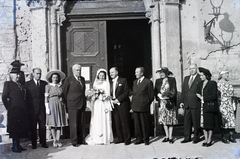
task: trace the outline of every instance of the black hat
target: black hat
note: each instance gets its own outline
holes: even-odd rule
[[[201,67],[199,67],[199,72],[201,72],[205,74],[203,75],[207,75],[211,78],[212,75],[209,70]]]
[[[16,60],[14,61],[10,64],[14,67],[19,67],[19,68],[23,65],[25,65],[18,60]]]
[[[160,72],[161,73],[162,72],[166,74],[167,76],[169,73],[169,69],[166,67],[162,67],[162,68],[157,70],[156,72]]]
[[[11,73],[16,73],[16,74],[20,73],[20,69],[15,67],[14,66],[10,72]]]

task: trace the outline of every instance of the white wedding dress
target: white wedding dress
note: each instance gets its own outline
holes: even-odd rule
[[[90,133],[85,139],[87,144],[90,145],[97,145],[102,144],[106,145],[111,143],[112,141],[113,143],[112,123],[111,114],[112,109],[111,105],[110,100],[102,100],[101,97],[97,99],[96,99],[92,105],[91,112],[90,132]],[[110,88],[108,78],[106,81],[100,82],[97,80],[95,80],[94,85],[94,89],[100,89],[104,90],[106,96],[108,96],[110,91]]]

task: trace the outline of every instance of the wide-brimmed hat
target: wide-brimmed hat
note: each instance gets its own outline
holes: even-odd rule
[[[167,76],[169,73],[169,69],[166,67],[162,67],[162,68],[157,70],[157,72],[161,72],[160,73],[162,72],[166,74]]]
[[[66,77],[65,73],[61,72],[63,71],[57,70],[51,70],[53,71],[49,71],[46,76],[47,81],[49,82],[52,75],[53,74],[59,74],[60,78],[60,80],[62,80]]]
[[[18,68],[13,67],[10,72],[11,73],[15,73],[16,74],[20,73],[20,69]]]
[[[204,74],[209,76],[210,78],[212,75],[208,69],[201,67],[197,68],[200,70],[198,71],[204,73]]]
[[[16,60],[14,61],[10,64],[14,67],[22,67],[20,66],[25,65],[18,60]]]

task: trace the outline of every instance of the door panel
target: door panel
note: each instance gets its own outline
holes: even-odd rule
[[[82,76],[84,76],[86,80],[87,87],[89,87],[93,82],[96,73],[99,68],[103,68],[107,69],[107,60],[106,27],[106,21],[95,21],[93,22],[71,22],[71,24],[68,29],[67,34],[67,64],[69,69],[71,69],[71,66],[76,63],[80,63],[82,66]],[[69,70],[68,72],[70,73],[73,71]]]

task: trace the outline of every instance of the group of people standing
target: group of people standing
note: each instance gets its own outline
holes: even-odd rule
[[[134,120],[135,144],[142,144],[149,145],[150,115],[150,106],[155,97],[159,104],[158,119],[159,123],[163,125],[165,134],[166,135],[162,142],[175,143],[172,134],[174,125],[178,124],[177,115],[177,94],[176,81],[171,71],[166,67],[160,68],[155,72],[160,73],[160,78],[156,80],[154,89],[152,81],[144,77],[144,67],[136,67],[135,72],[136,80],[134,81],[132,90],[129,89],[126,79],[118,76],[118,67],[112,67],[109,71],[111,79],[109,81],[108,71],[104,69],[98,69],[93,85],[93,89],[89,92],[86,91],[85,79],[81,75],[81,64],[74,64],[72,67],[72,74],[67,77],[62,71],[56,70],[48,72],[46,78],[48,82],[41,80],[41,68],[33,68],[32,73],[33,79],[25,83],[24,74],[20,69],[23,64],[17,60],[10,64],[13,66],[10,74],[11,80],[5,82],[2,96],[2,100],[8,112],[8,125],[7,130],[10,136],[13,140],[12,151],[18,153],[25,150],[20,144],[20,138],[26,138],[30,130],[31,134],[32,148],[37,149],[37,123],[39,127],[39,141],[42,147],[48,148],[46,141],[46,126],[51,128],[51,132],[53,139],[53,147],[62,147],[60,140],[63,127],[69,126],[71,144],[75,147],[81,144],[97,145],[98,144],[123,143],[127,145],[131,144],[131,132],[130,111]],[[221,118],[221,125],[224,131],[222,141],[225,143],[236,142],[233,136],[235,125],[235,118],[234,114],[235,108],[232,100],[233,92],[233,88],[231,84],[228,80],[228,71],[224,70],[220,72],[221,77],[218,83],[211,80],[211,74],[209,70],[193,64],[189,66],[190,76],[184,77],[180,107],[184,107],[185,111],[184,118],[184,140],[180,143],[186,143],[191,141],[192,127],[194,128],[194,136],[193,143],[198,143],[200,140],[200,133],[202,129],[205,137],[204,146],[210,146],[213,144],[212,139],[213,129],[216,124],[214,121],[216,115]],[[88,106],[91,111],[90,132],[85,138],[84,134],[84,113],[87,106],[87,99],[89,102]],[[230,134],[227,138],[225,134]]]
[[[200,135],[202,130],[203,132],[205,140],[202,144],[202,146],[210,147],[213,143],[212,138],[213,131],[215,127],[221,127],[222,133],[222,142],[227,143],[231,142],[235,143],[236,141],[233,136],[233,134],[236,124],[236,120],[234,112],[236,111],[236,106],[235,102],[233,98],[233,87],[229,80],[229,73],[227,69],[221,70],[219,74],[219,81],[217,82],[211,80],[212,75],[210,71],[205,68],[199,67],[197,73],[197,65],[193,64],[189,66],[190,75],[185,77],[184,80],[182,90],[182,95],[180,107],[184,107],[185,111],[184,118],[184,139],[181,143],[191,142],[192,126],[194,130],[194,134],[193,143],[198,143],[200,140]]]

